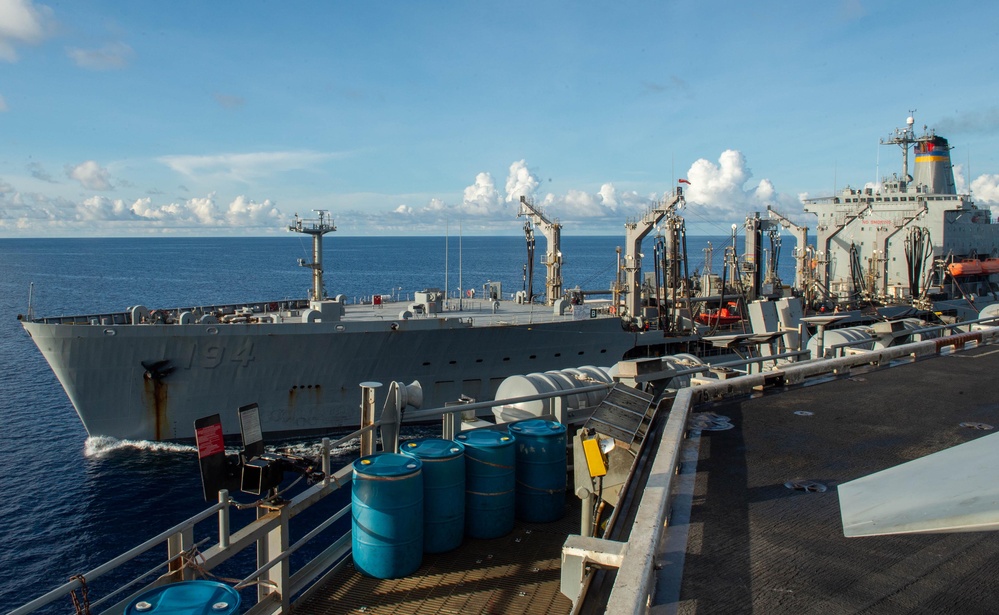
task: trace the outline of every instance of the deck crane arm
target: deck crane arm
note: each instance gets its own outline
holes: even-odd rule
[[[795,263],[795,285],[802,291],[807,290],[802,286],[806,284],[808,267],[808,262],[807,237],[808,227],[797,225],[785,216],[781,214],[768,205],[767,209],[769,217],[779,222],[782,227],[791,231],[796,240],[796,246],[794,251]]]
[[[562,296],[562,255],[560,244],[561,225],[557,220],[552,221],[539,209],[525,197],[521,196],[518,217],[526,216],[530,222],[540,229],[546,240],[547,246],[543,263],[546,267],[546,305],[552,305]],[[533,232],[529,238],[533,241]]]
[[[626,304],[624,316],[635,318],[641,314],[641,295],[640,284],[641,262],[641,245],[642,241],[661,219],[672,212],[684,203],[682,187],[678,187],[673,195],[664,197],[654,208],[650,210],[638,221],[626,223],[626,250],[625,257],[622,267],[625,279]]]

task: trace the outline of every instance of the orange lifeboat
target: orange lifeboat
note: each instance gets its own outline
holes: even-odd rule
[[[978,275],[983,272],[983,265],[981,261],[973,259],[955,262],[948,265],[948,271],[953,277]]]
[[[992,274],[999,273],[999,258],[989,258],[982,262],[982,269],[985,274]]]

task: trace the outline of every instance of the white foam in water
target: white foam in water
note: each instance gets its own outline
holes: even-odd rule
[[[197,449],[192,445],[164,442],[159,442],[139,440],[121,440],[106,436],[99,436],[95,437],[88,437],[85,442],[84,455],[89,458],[99,458],[115,452],[128,449],[155,452],[165,452],[170,453],[189,452],[196,453]]]

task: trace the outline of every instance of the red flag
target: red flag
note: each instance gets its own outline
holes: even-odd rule
[[[690,182],[686,179],[681,178],[681,179],[678,180],[678,183],[684,183],[690,185]]]

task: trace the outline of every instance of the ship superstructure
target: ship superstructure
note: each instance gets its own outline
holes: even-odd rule
[[[846,188],[836,196],[805,200],[804,211],[817,215],[815,252],[808,263],[814,280],[817,304],[857,306],[869,303],[910,303],[929,308],[933,301],[957,297],[978,303],[995,301],[999,269],[999,226],[992,221],[990,210],[977,207],[970,195],[957,193],[947,139],[925,128],[918,137],[913,129],[914,120],[910,115],[904,128],[897,129],[881,144],[900,146],[903,156],[902,171],[884,179],[878,187]],[[914,157],[914,173],[909,172],[910,151]]]

